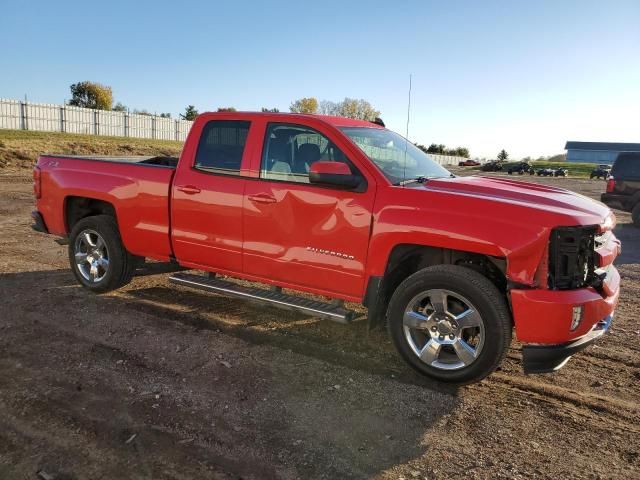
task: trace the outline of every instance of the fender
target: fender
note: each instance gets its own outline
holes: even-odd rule
[[[386,189],[381,189],[377,197],[368,260],[367,276],[383,276],[391,253],[397,245],[404,244],[446,248],[505,259],[507,264],[506,275],[508,281],[518,284],[530,286],[536,286],[536,272],[543,261],[550,232],[554,226],[566,224],[583,224],[585,219],[570,219],[564,214],[539,206],[533,211],[525,205],[478,196],[471,199],[463,195],[435,190],[391,187]],[[535,214],[536,222],[529,221]]]

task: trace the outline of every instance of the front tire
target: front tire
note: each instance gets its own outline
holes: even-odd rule
[[[97,215],[84,218],[77,222],[72,229],[69,239],[68,253],[71,269],[79,283],[84,287],[96,293],[103,293],[117,289],[130,282],[136,265],[136,258],[127,252],[122,242],[116,221],[112,216],[104,215]]]
[[[420,270],[403,281],[393,294],[387,311],[389,332],[399,353],[408,364],[421,373],[444,382],[462,384],[480,381],[495,370],[504,358],[511,342],[512,332],[511,318],[504,297],[486,277],[468,268],[452,265],[439,265]]]

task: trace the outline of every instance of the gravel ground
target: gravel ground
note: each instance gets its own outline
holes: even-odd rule
[[[344,326],[237,300],[195,292],[167,284],[167,274],[137,276],[129,286],[115,293],[97,297],[77,286],[68,268],[65,247],[58,246],[50,237],[30,231],[29,213],[33,204],[28,173],[0,175],[0,469],[0,479],[55,479],[202,478],[224,479],[367,478],[395,479],[472,478],[640,478],[640,305],[640,230],[631,226],[629,216],[620,212],[617,233],[623,242],[623,253],[617,262],[623,278],[621,301],[611,332],[595,347],[574,357],[560,373],[525,377],[520,368],[520,346],[515,342],[502,368],[480,384],[455,389],[420,377],[403,365],[383,331],[368,334],[364,320]],[[598,198],[605,182],[535,177],[526,180],[555,184]]]

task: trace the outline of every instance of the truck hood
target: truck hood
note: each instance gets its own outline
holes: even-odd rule
[[[603,204],[587,197],[568,190],[542,184],[494,177],[471,176],[439,179],[432,179],[418,187],[430,191],[470,197],[471,202],[475,199],[487,200],[535,210],[545,214],[536,217],[541,220],[545,217],[553,217],[552,222],[556,225],[598,225],[604,223],[611,214],[610,210]],[[472,202],[469,207],[474,207]]]

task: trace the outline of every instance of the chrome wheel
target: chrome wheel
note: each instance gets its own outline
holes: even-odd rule
[[[88,229],[84,229],[76,238],[74,245],[74,252],[77,269],[84,279],[92,283],[98,283],[105,277],[108,272],[109,266],[109,253],[105,242],[101,235],[94,230]]]
[[[485,333],[484,323],[478,311],[472,303],[461,295],[445,289],[432,289],[418,294],[409,302],[403,317],[404,336],[413,353],[424,363],[431,367],[443,370],[457,370],[468,366],[476,361],[484,345]]]

